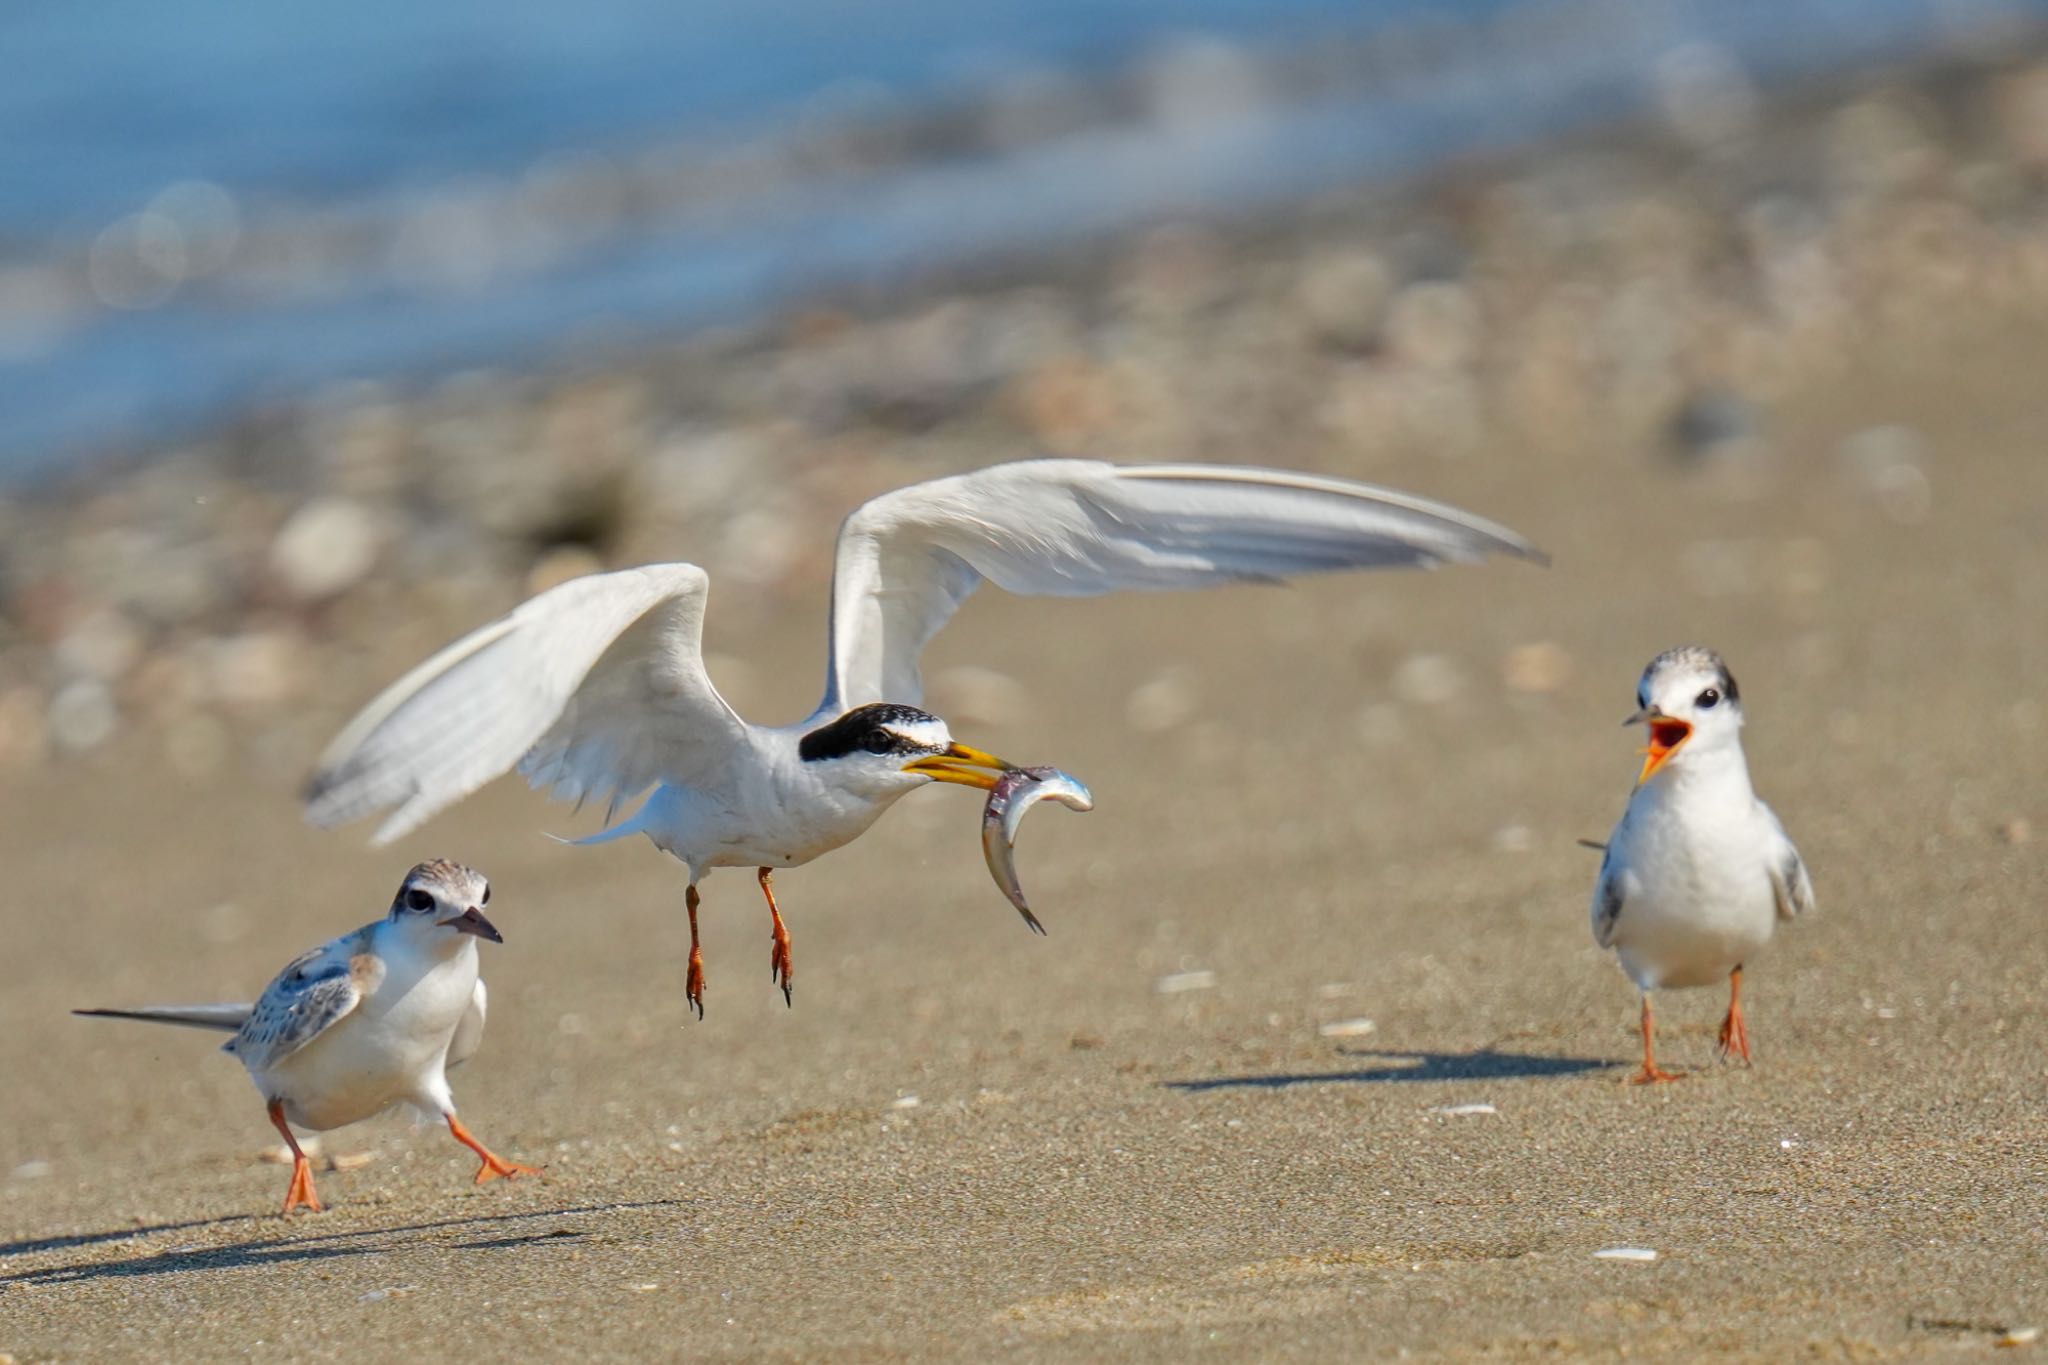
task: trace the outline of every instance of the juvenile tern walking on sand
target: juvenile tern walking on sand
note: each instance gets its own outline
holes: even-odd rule
[[[474,1054],[484,1031],[487,992],[479,974],[477,940],[503,941],[480,907],[489,902],[489,885],[479,873],[458,864],[438,860],[418,865],[406,876],[386,917],[310,951],[286,966],[255,1003],[80,1010],[75,1013],[230,1031],[236,1035],[222,1047],[243,1062],[294,1157],[293,1171],[283,1211],[321,1210],[308,1161],[289,1125],[320,1132],[366,1119],[402,1101],[443,1117],[452,1135],[482,1158],[476,1182],[538,1171],[506,1160],[487,1149],[458,1119],[445,1072]]]
[[[1639,780],[1606,848],[1591,907],[1593,935],[1602,948],[1611,948],[1641,993],[1642,1070],[1631,1079],[1640,1084],[1678,1079],[1655,1063],[1651,991],[1709,985],[1727,976],[1731,1001],[1717,1040],[1720,1053],[1750,1060],[1752,1051],[1739,997],[1743,966],[1770,938],[1777,922],[1811,909],[1814,897],[1807,869],[1776,816],[1753,791],[1740,739],[1743,711],[1737,684],[1718,653],[1695,645],[1660,653],[1647,667],[1636,691],[1639,708],[1625,723],[1647,725],[1649,740]]]
[[[692,946],[686,995],[702,1017],[703,969],[697,931],[698,883],[716,866],[755,867],[772,919],[771,973],[789,999],[793,967],[771,871],[800,865],[853,840],[902,795],[936,780],[987,789],[1012,765],[954,740],[944,721],[920,708],[923,647],[984,580],[1023,595],[1090,596],[1121,589],[1187,588],[1344,569],[1433,565],[1502,553],[1540,560],[1540,553],[1514,532],[1449,506],[1355,483],[1265,469],[1188,465],[1123,467],[1087,460],[1041,460],[1006,464],[897,489],[862,504],[842,524],[836,542],[825,693],[808,718],[789,726],[758,726],[739,717],[712,686],[699,651],[709,578],[692,563],[662,564],[580,578],[548,590],[433,656],[379,695],[333,742],[308,786],[308,818],[328,827],[395,805],[375,837],[388,842],[512,767],[562,800],[620,802],[653,790],[634,813],[582,843],[642,833],[687,865]]]

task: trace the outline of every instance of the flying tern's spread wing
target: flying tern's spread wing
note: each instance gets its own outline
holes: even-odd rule
[[[308,786],[307,815],[316,825],[333,826],[392,805],[398,806],[376,833],[376,843],[389,842],[517,764],[529,781],[568,801],[625,799],[662,780],[687,783],[720,772],[739,748],[745,726],[714,688],[704,669],[700,647],[708,576],[694,564],[672,563],[584,577],[559,585],[442,650],[378,696],[333,742]]]
[[[929,640],[984,579],[1022,595],[1089,596],[1124,589],[1175,589],[1344,569],[1431,566],[1503,553],[1541,560],[1540,552],[1512,531],[1452,507],[1362,484],[1264,469],[1192,465],[1124,466],[1085,460],[1038,460],[1001,465],[888,492],[860,506],[841,527],[835,556],[829,678],[820,716],[872,701],[915,703],[921,699],[920,655]]]

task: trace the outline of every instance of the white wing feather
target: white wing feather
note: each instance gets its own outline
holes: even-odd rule
[[[1371,486],[1265,469],[1198,465],[1120,466],[1080,459],[1017,462],[915,485],[873,498],[846,518],[835,553],[829,676],[818,718],[875,700],[916,704],[922,693],[919,659],[926,644],[984,579],[1022,595],[1089,596],[1125,589],[1180,589],[1234,581],[1271,581],[1311,572],[1383,567],[1426,567],[1503,553],[1541,560],[1541,553],[1512,531],[1454,508]]]
[[[1779,919],[1788,920],[1814,909],[1815,893],[1809,873],[1796,847],[1789,838],[1777,816],[1760,801],[1759,805],[1775,835],[1775,846],[1769,851],[1769,868]]]
[[[367,926],[305,953],[288,965],[267,987],[236,1034],[222,1049],[238,1056],[253,1074],[261,1072],[312,1041],[359,1006],[363,993],[352,972],[354,955],[366,948],[373,926]]]
[[[460,1065],[475,1053],[481,1043],[487,1014],[487,991],[483,979],[479,976],[475,982],[470,1003],[452,1035],[446,1058],[446,1065],[450,1068]]]
[[[710,777],[733,755],[745,726],[717,692],[702,666],[701,637],[708,578],[695,564],[675,563],[584,577],[552,588],[431,657],[376,698],[333,742],[308,786],[307,818],[323,827],[343,823],[388,806],[397,807],[374,837],[387,843],[517,764],[528,780],[566,800],[623,799],[663,780],[682,782]]]

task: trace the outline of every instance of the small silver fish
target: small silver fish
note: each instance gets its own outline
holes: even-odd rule
[[[1014,840],[1025,813],[1040,800],[1053,799],[1076,811],[1089,811],[1093,805],[1092,795],[1083,782],[1053,767],[1032,767],[1006,771],[991,788],[984,808],[982,838],[985,859],[995,881],[1032,930],[1044,935],[1045,930],[1028,905],[1016,873],[1013,857]]]

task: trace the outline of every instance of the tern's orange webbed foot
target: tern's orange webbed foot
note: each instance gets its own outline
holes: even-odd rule
[[[771,978],[783,991],[786,1005],[793,1006],[793,965],[790,937],[780,914],[773,891],[771,868],[763,867],[758,870],[759,882],[768,902],[772,917]]]
[[[295,1156],[293,1174],[281,1215],[289,1216],[302,1206],[315,1213],[324,1211],[324,1206],[318,1197],[313,1184],[310,1163],[303,1155]]]
[[[705,975],[701,950],[693,945],[689,958],[686,979],[686,1003],[695,1010],[700,1021],[704,1015],[703,997],[705,986]]]
[[[1730,1004],[1717,1038],[1718,1051],[1722,1057],[1739,1056],[1746,1066],[1751,1063],[1751,1052],[1746,1023],[1740,1001],[1741,968],[1737,967],[1731,974],[1731,993]]]
[[[297,1208],[304,1207],[313,1212],[321,1212],[325,1210],[314,1188],[310,1163],[284,1118],[282,1100],[274,1100],[267,1106],[267,1112],[274,1125],[283,1136],[293,1157],[293,1172],[281,1216],[290,1216]]]
[[[1752,1059],[1745,1019],[1739,1007],[1732,1007],[1721,1027],[1717,1041],[1718,1050],[1723,1057],[1739,1057],[1745,1065],[1751,1064]]]
[[[1684,1074],[1665,1071],[1654,1060],[1654,1016],[1649,994],[1645,992],[1642,997],[1640,1023],[1643,1052],[1643,1064],[1640,1071],[1628,1079],[1630,1084],[1653,1084],[1674,1081],[1682,1078]]]
[[[1642,1070],[1628,1078],[1629,1084],[1651,1084],[1676,1081],[1682,1079],[1685,1073],[1678,1073],[1666,1071],[1653,1065],[1646,1065]]]
[[[686,904],[691,936],[691,946],[686,977],[686,1001],[695,1011],[701,1022],[704,1015],[703,997],[705,985],[705,977],[698,928],[699,894],[693,882],[686,890]]]
[[[507,1161],[487,1151],[483,1154],[483,1161],[475,1177],[474,1183],[483,1184],[500,1177],[510,1178],[522,1175],[542,1175],[545,1168]]]
[[[482,1163],[475,1177],[474,1183],[483,1184],[500,1177],[510,1178],[520,1175],[538,1175],[544,1173],[544,1168],[508,1161],[492,1152],[470,1133],[453,1112],[445,1116],[452,1135],[479,1156]]]

